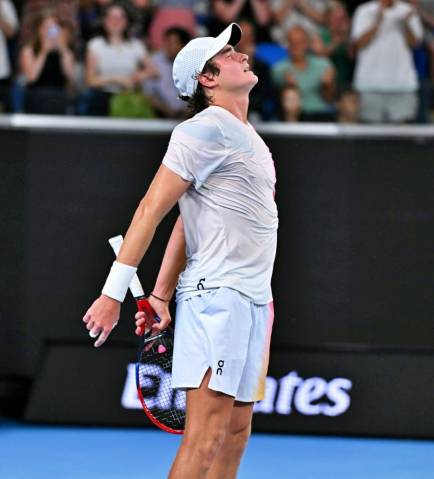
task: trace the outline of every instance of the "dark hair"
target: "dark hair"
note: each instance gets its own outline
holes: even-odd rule
[[[188,103],[188,109],[190,114],[194,115],[200,112],[205,109],[213,103],[212,97],[207,95],[203,86],[202,86],[199,81],[196,90],[191,97],[181,96],[180,98]],[[201,74],[206,74],[208,73],[214,76],[219,76],[220,70],[216,64],[211,61],[213,60],[208,60],[205,64],[203,69],[201,73],[196,76],[197,77]]]
[[[164,37],[168,37],[171,35],[176,35],[184,47],[191,39],[191,37],[188,31],[182,28],[178,27],[169,27],[164,33]]]
[[[34,53],[38,55],[42,47],[41,40],[39,37],[39,29],[43,23],[47,18],[54,18],[59,25],[60,26],[59,20],[54,10],[50,8],[43,8],[37,13],[33,19],[31,27],[31,38],[28,44],[32,48]]]
[[[130,32],[132,24],[132,19],[129,11],[125,4],[119,1],[116,1],[104,7],[101,17],[100,33],[102,37],[103,36],[107,43],[109,42],[109,38],[104,26],[104,21],[106,16],[111,9],[115,7],[121,9],[124,13],[126,18],[127,24],[122,36],[125,41],[130,39]]]

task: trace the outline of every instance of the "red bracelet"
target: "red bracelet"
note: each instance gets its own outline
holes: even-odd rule
[[[163,302],[169,303],[170,301],[171,300],[166,300],[159,297],[155,295],[151,292],[149,295],[150,296],[152,296],[157,299]]]

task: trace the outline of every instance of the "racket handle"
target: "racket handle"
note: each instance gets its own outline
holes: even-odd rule
[[[160,322],[160,318],[159,318],[154,310],[145,296],[142,296],[136,299],[136,301],[137,307],[139,311],[144,312],[146,316],[152,318],[155,322]],[[139,335],[143,335],[145,331],[144,327],[141,327],[141,334]]]

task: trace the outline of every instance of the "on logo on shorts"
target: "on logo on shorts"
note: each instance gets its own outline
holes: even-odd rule
[[[219,360],[218,363],[218,367],[216,371],[216,375],[222,375],[223,371],[224,364],[224,360]]]

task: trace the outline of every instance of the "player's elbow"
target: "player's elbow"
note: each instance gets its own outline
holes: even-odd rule
[[[155,203],[144,197],[141,201],[136,211],[135,216],[137,221],[149,224],[154,228],[156,228],[164,217],[164,214],[159,207]]]

